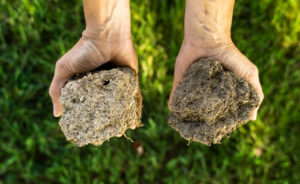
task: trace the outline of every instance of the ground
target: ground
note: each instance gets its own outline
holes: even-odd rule
[[[135,131],[128,131],[126,135],[139,143],[143,148],[143,154],[138,154],[133,143],[125,138],[114,138],[99,147],[88,146],[84,148],[79,148],[66,141],[58,125],[58,119],[52,117],[52,107],[48,92],[48,88],[51,81],[56,60],[68,50],[79,38],[84,27],[84,21],[81,0],[60,1],[56,0],[0,0],[0,133],[0,183],[150,183],[291,183],[300,182],[300,97],[300,54],[299,39],[300,25],[299,2],[295,0],[262,0],[258,1],[244,0],[236,0],[232,31],[233,40],[241,51],[258,66],[265,97],[257,120],[241,127],[228,139],[224,140],[222,144],[209,147],[193,142],[189,143],[180,137],[178,133],[168,127],[167,120],[168,115],[167,102],[172,83],[174,64],[183,36],[184,0],[136,0],[131,2],[132,12],[132,29],[140,64],[140,81],[144,99],[143,122],[145,126]]]

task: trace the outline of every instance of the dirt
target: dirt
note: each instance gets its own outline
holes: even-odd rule
[[[176,89],[173,98],[171,106],[171,112],[168,121],[170,126],[179,132],[181,136],[188,140],[196,141],[208,145],[220,143],[223,138],[230,135],[237,127],[248,122],[249,120],[251,111],[257,107],[259,103],[259,98],[251,85],[246,81],[232,72],[224,70],[221,63],[215,59],[211,58],[203,58],[191,65],[186,73],[184,78]]]
[[[77,77],[68,82],[62,90],[60,101],[63,108],[63,112],[59,124],[64,134],[68,140],[79,146],[83,146],[88,144],[99,145],[112,137],[122,137],[127,129],[133,129],[142,126],[139,115],[138,94],[138,85],[134,71],[128,67],[97,71]]]

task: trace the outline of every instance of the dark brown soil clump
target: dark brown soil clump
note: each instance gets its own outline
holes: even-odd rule
[[[208,145],[220,143],[223,137],[230,135],[239,125],[247,123],[249,120],[251,111],[257,107],[259,103],[259,98],[251,85],[246,81],[232,72],[224,70],[220,62],[212,58],[204,58],[191,65],[180,85],[176,88],[171,106],[171,113],[168,121],[170,126],[179,132],[181,136],[188,140],[196,141]]]

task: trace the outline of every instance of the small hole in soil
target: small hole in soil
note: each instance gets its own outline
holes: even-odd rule
[[[104,80],[103,83],[104,86],[108,85],[110,81],[108,80]]]
[[[70,101],[73,103],[77,103],[77,98],[76,100],[75,98]]]

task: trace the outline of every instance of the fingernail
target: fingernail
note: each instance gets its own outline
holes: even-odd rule
[[[58,117],[58,109],[57,105],[53,104],[53,115],[56,117]]]
[[[252,120],[256,120],[257,118],[258,108],[256,108],[253,113],[253,115]]]

